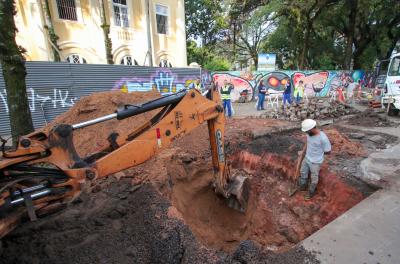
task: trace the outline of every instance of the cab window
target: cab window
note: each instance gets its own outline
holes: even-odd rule
[[[400,57],[396,57],[392,59],[388,73],[388,76],[400,76]]]

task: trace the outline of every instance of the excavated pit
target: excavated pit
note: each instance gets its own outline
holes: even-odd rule
[[[230,156],[234,169],[243,171],[250,178],[252,190],[247,211],[243,214],[227,207],[223,199],[216,196],[211,187],[213,176],[212,172],[207,169],[207,162],[195,160],[187,156],[171,160],[182,161],[180,169],[178,163],[171,162],[167,168],[170,179],[171,191],[166,192],[177,211],[174,215],[184,220],[199,240],[209,247],[230,252],[235,249],[242,240],[252,240],[270,250],[281,252],[286,251],[364,199],[366,195],[353,186],[348,185],[339,175],[339,173],[329,169],[326,161],[321,170],[317,195],[310,201],[304,201],[303,193],[299,192],[292,197],[288,197],[288,190],[295,180],[294,170],[298,153],[302,148],[304,143],[301,134],[291,132],[284,134],[275,133],[245,142],[240,140],[228,147]],[[335,129],[326,131],[332,140],[334,150],[331,159],[338,155],[344,155],[350,157],[364,155],[362,146],[349,140]]]

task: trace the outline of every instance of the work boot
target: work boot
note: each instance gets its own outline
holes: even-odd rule
[[[316,186],[315,184],[311,184],[309,189],[307,193],[305,194],[304,198],[306,201],[311,199],[315,194],[316,190]]]
[[[298,184],[298,189],[301,191],[306,191],[307,189],[307,182],[304,183],[300,180],[302,179],[299,179]]]

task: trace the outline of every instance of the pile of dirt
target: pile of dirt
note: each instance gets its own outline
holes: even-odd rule
[[[26,223],[2,240],[3,245],[0,263],[19,263],[23,264],[48,263],[197,263],[266,263],[274,264],[279,263],[291,264],[300,263],[318,263],[313,255],[301,247],[297,247],[281,254],[265,250],[250,241],[242,241],[232,254],[228,254],[204,247],[196,238],[185,223],[173,215],[175,210],[166,198],[162,196],[149,184],[139,187],[130,185],[128,180],[114,181],[107,180],[104,184],[105,188],[98,193],[84,194],[67,209],[39,221]]]
[[[342,156],[353,156],[366,157],[367,153],[366,151],[360,142],[353,141],[351,140],[345,135],[337,130],[337,129],[332,128],[330,129],[324,130],[331,142],[332,146],[332,150],[333,154],[339,155]]]
[[[126,93],[117,91],[95,93],[89,96],[81,98],[74,106],[65,113],[61,115],[44,128],[49,129],[56,125],[63,123],[72,125],[114,113],[118,108],[122,108],[125,105],[138,105],[154,99],[160,97],[159,92],[138,92]],[[154,110],[133,117],[122,120],[112,120],[80,129],[74,131],[73,140],[78,153],[81,157],[85,157],[91,154],[102,151],[110,146],[110,142],[106,139],[114,132],[120,135],[127,135],[147,121],[151,119],[158,110]]]
[[[375,112],[371,109],[367,109],[367,110],[348,120],[348,124],[352,125],[368,127],[392,127],[395,125],[387,119]]]

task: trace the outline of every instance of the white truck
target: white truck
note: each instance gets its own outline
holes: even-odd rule
[[[400,53],[392,55],[386,76],[382,97],[382,104],[387,110],[388,115],[393,116],[398,115],[400,111]]]

